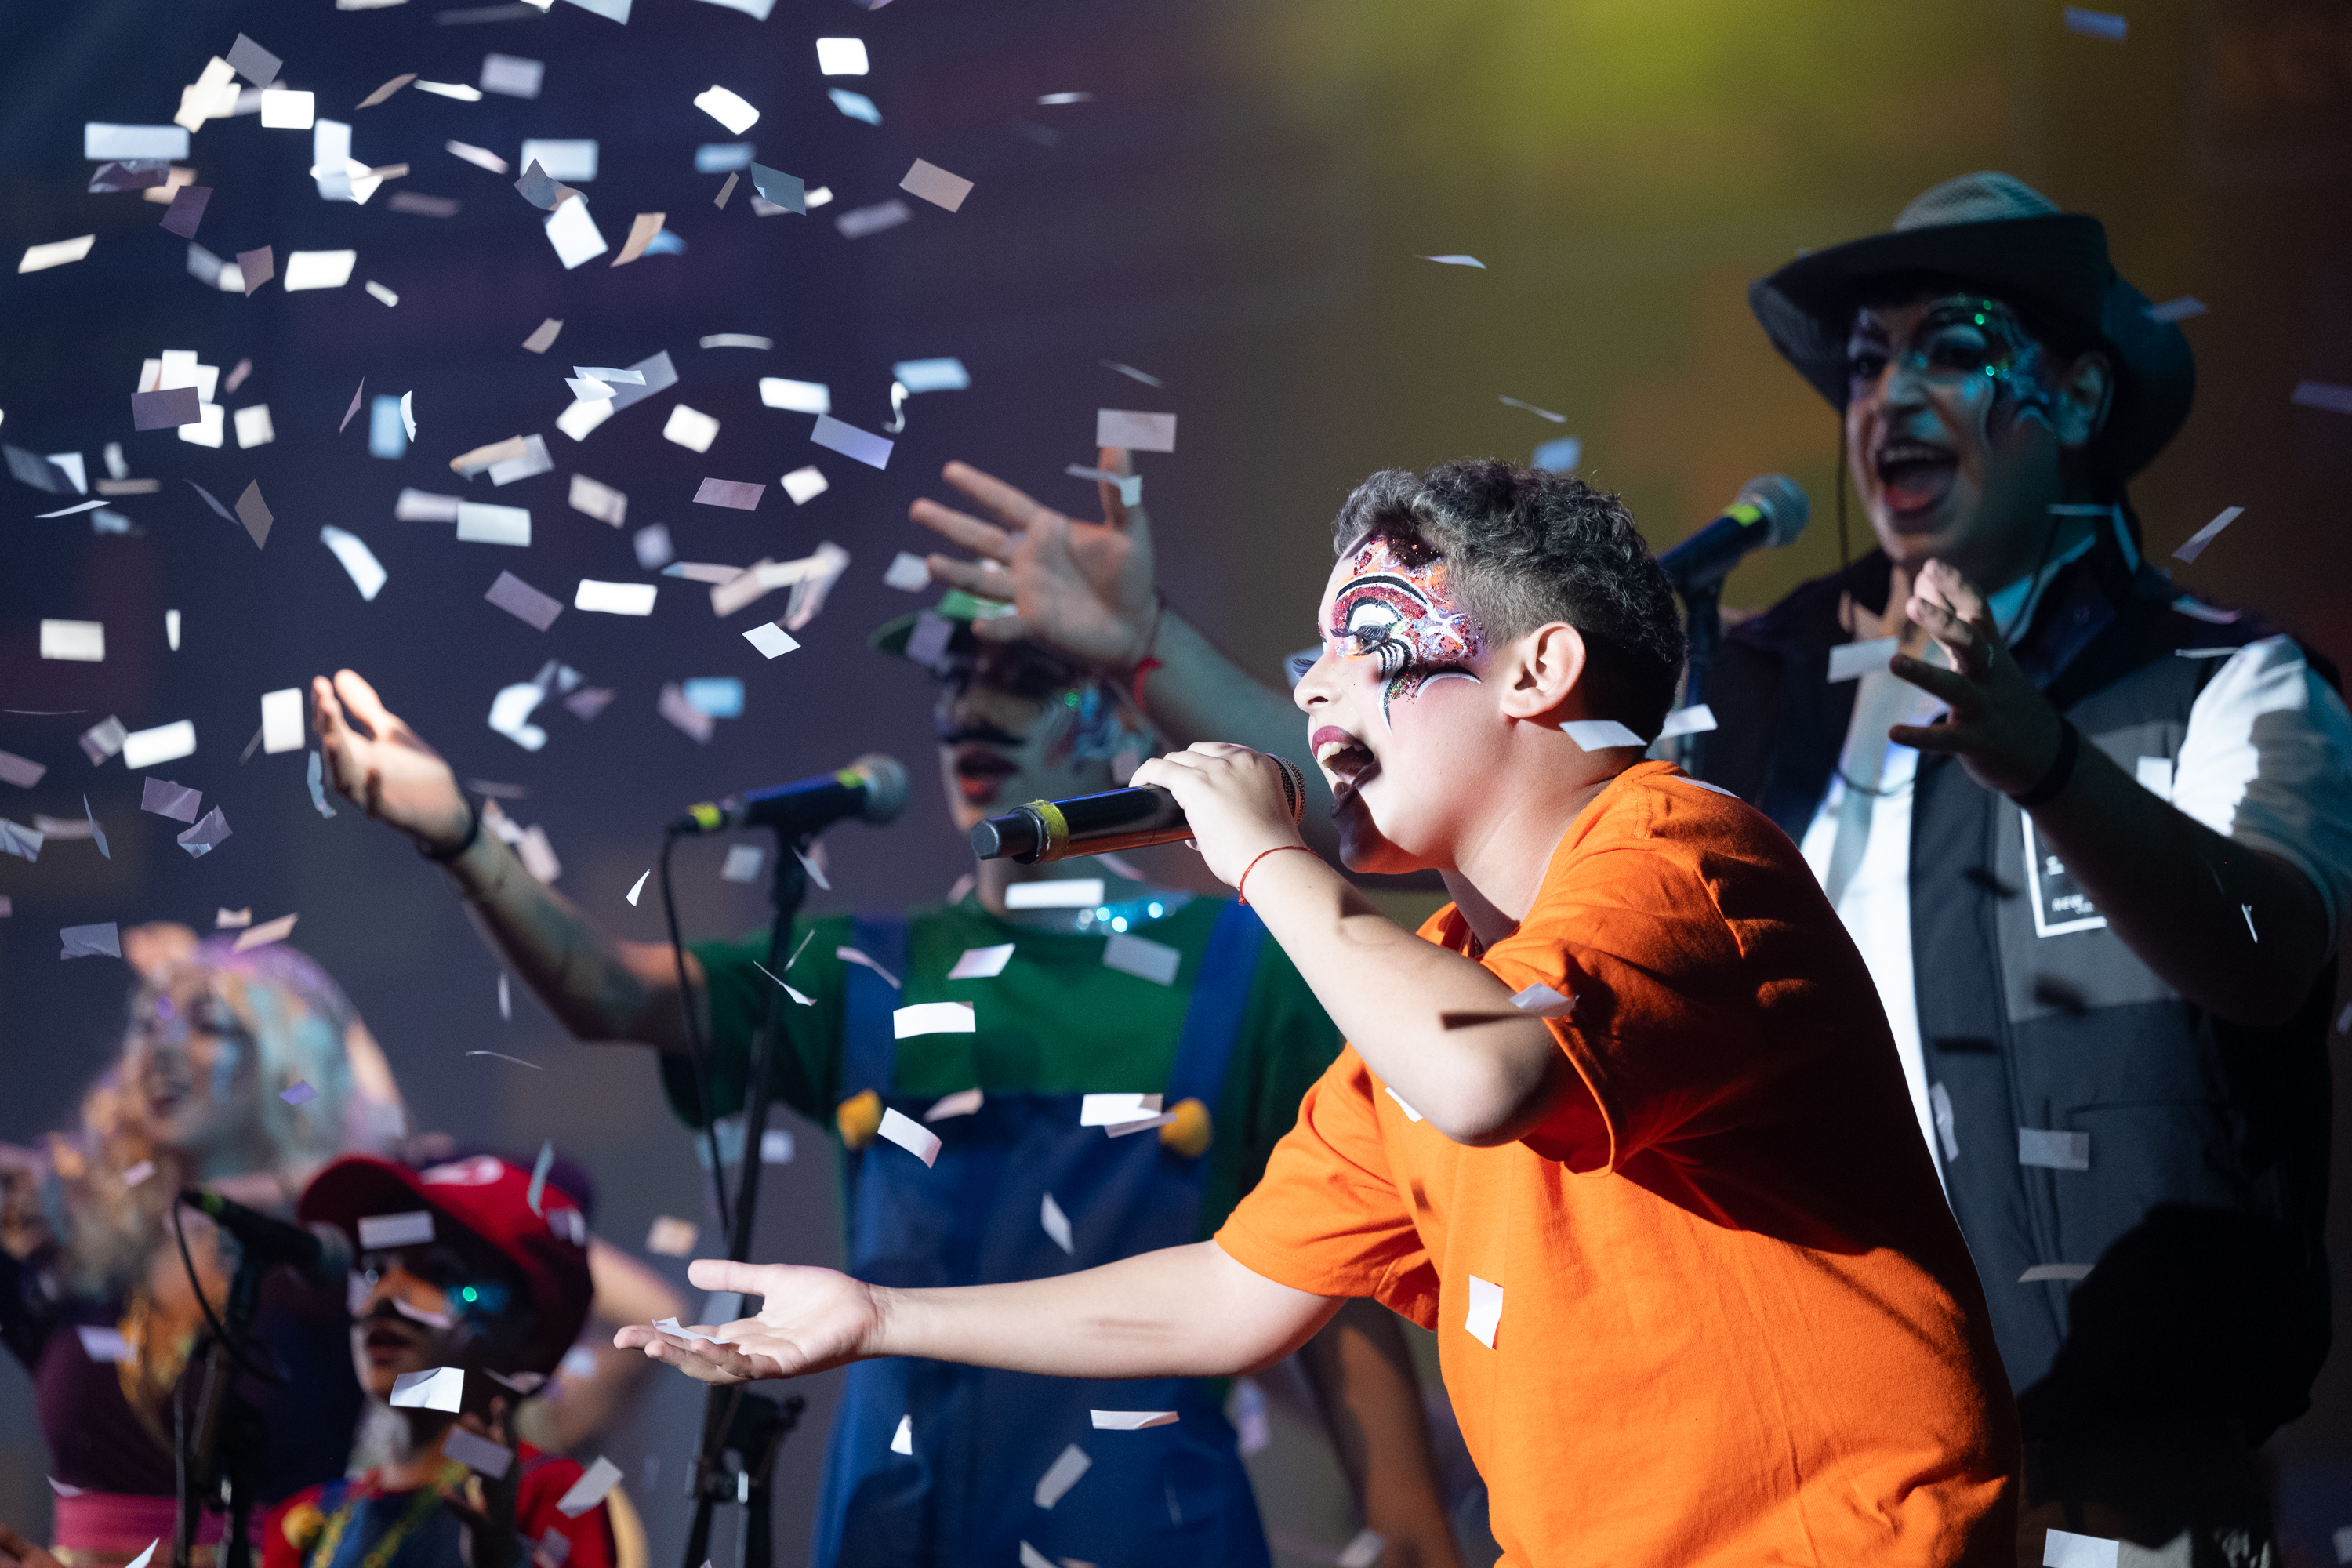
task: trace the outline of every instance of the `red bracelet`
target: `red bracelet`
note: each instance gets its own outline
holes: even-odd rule
[[[1239,903],[1247,908],[1245,889],[1247,877],[1264,858],[1272,854],[1288,850],[1314,853],[1308,847],[1302,844],[1276,846],[1255,856],[1237,879],[1236,888]]]
[[[1158,635],[1167,608],[1166,596],[1155,590],[1154,616],[1143,644],[1140,658],[1131,671],[1131,695],[1137,714],[1144,715],[1146,711],[1144,689],[1146,679],[1150,672],[1165,667],[1155,654]]]
[[[1134,668],[1132,678],[1131,693],[1136,710],[1140,714],[1145,709],[1144,690],[1145,679],[1151,671],[1164,668],[1163,662],[1155,658],[1146,658]]]

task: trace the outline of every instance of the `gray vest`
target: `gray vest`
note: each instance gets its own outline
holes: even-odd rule
[[[2115,1418],[2119,1386],[2166,1381],[2158,1366],[2179,1367],[2174,1384],[2130,1395],[2151,1413],[2220,1405],[2256,1440],[2302,1411],[2328,1341],[2328,1286],[2321,1245],[2329,1143],[2329,1067],[2325,1047],[2332,963],[2287,1024],[2262,1028],[2227,1024],[2183,1000],[2116,937],[2012,803],[1979,786],[1952,758],[1921,754],[1911,822],[1911,918],[1916,1002],[1927,1077],[1949,1103],[1947,1189],[1980,1274],[2011,1386],[2023,1394],[2029,1426]],[[2223,623],[2174,607],[2179,591],[2154,566],[2132,567],[2111,538],[2055,577],[2016,654],[2084,737],[2133,772],[2141,758],[2176,759],[2194,700],[2227,657],[2179,658],[2179,648],[2233,648],[2274,633],[2249,616]],[[1876,552],[1837,575],[1808,584],[1728,637],[1710,695],[1720,724],[1706,770],[1801,837],[1824,796],[1852,710],[1855,685],[1825,682],[1841,591],[1864,605],[1885,604],[1890,563]],[[2065,1265],[2098,1267],[2088,1280],[2021,1276]]]

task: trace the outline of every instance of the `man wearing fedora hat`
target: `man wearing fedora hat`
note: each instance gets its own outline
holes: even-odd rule
[[[2147,559],[2126,488],[2186,420],[2195,375],[2188,343],[2110,264],[2103,226],[1996,173],[1938,184],[1907,206],[1891,231],[1803,256],[1749,289],[1772,342],[1843,415],[1843,448],[1879,548],[1732,630],[1715,676],[1709,777],[1756,802],[1797,838],[1870,963],[1893,1023],[1920,1120],[1983,1278],[2028,1440],[2025,1548],[2038,1563],[2044,1526],[2128,1538],[2191,1561],[2265,1562],[2268,1515],[2251,1448],[2303,1410],[2330,1334],[2322,1226],[2329,1136],[2326,1036],[2336,934],[2352,887],[2352,726],[2329,667],[2256,617],[2186,595]],[[1887,637],[1895,652],[1853,681],[1827,679],[1832,647]]]

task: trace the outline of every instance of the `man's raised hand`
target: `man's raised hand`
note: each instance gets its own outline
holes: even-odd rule
[[[2011,795],[2032,788],[2047,772],[2059,750],[2063,720],[2011,654],[1982,596],[1955,568],[1932,560],[1924,565],[1903,610],[1945,650],[1953,667],[1948,670],[1900,653],[1889,664],[1894,674],[1949,704],[1949,714],[1936,723],[1921,726],[1895,725],[1888,732],[1895,744],[1957,755],[1970,776],[1987,789]]]
[[[337,790],[367,815],[412,837],[425,851],[446,853],[464,844],[471,826],[470,809],[447,763],[383,705],[371,684],[348,668],[332,678],[312,678],[313,716],[327,773]]]
[[[792,1377],[826,1370],[871,1354],[882,1326],[880,1302],[872,1287],[833,1270],[792,1265],[755,1265],[702,1258],[689,1266],[689,1281],[701,1289],[763,1297],[762,1310],[755,1316],[712,1328],[698,1326],[673,1337],[648,1324],[625,1325],[614,1336],[617,1348],[641,1348],[647,1358],[667,1363],[701,1382],[721,1384]]]
[[[933,577],[982,597],[1013,604],[1015,615],[973,623],[974,635],[992,641],[1034,640],[1100,670],[1126,670],[1146,657],[1156,609],[1150,524],[1142,506],[1125,507],[1115,485],[1098,483],[1104,521],[1084,523],[1045,506],[1012,486],[959,461],[943,469],[944,480],[995,519],[992,523],[924,498],[912,504],[911,518],[982,558],[969,563],[933,553],[927,561]],[[1126,452],[1106,447],[1098,458],[1105,471],[1131,472]]]

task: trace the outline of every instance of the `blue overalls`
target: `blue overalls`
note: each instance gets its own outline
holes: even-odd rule
[[[816,1532],[815,1568],[1015,1568],[1024,1540],[1045,1557],[1132,1568],[1265,1568],[1270,1561],[1249,1480],[1211,1383],[1184,1377],[1097,1383],[897,1357],[853,1364],[828,1448]],[[979,1111],[936,1124],[944,1143],[932,1167],[886,1140],[845,1155],[849,1273],[870,1282],[909,1289],[1016,1281],[1074,1271],[1198,1238],[1205,1158],[1178,1155],[1148,1132],[1110,1139],[1102,1128],[1079,1126],[1081,1095],[988,1091]],[[1192,1097],[1216,1107],[1265,931],[1255,915],[1236,903],[1222,911],[1203,956],[1164,1094],[1168,1107]],[[841,1100],[874,1089],[887,1106],[919,1121],[930,1103],[893,1094],[895,992],[866,967],[847,969]],[[852,942],[894,973],[905,973],[906,921],[858,920]],[[1049,1510],[1034,1501],[1039,1479],[1073,1443],[1093,1462]],[[1175,1424],[1137,1431],[1093,1430],[1089,1409],[1179,1411]],[[1068,1218],[1074,1253],[1066,1256],[1040,1222],[1047,1193]],[[891,1452],[903,1416],[910,1426],[912,1456]]]

